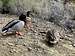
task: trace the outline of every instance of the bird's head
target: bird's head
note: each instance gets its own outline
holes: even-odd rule
[[[19,20],[26,22],[26,15],[23,14],[23,13],[19,16]]]
[[[26,16],[29,17],[30,17],[31,14],[32,16],[32,12],[31,11],[27,11],[27,12]]]

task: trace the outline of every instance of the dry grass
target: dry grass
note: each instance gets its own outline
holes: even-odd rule
[[[29,10],[33,11],[39,15],[45,15],[49,14],[49,4],[48,0],[11,0],[9,3],[9,4],[11,8],[11,13],[18,13],[16,14],[24,13]]]

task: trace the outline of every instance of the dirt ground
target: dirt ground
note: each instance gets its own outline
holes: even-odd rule
[[[54,28],[55,28],[60,31],[63,31],[61,30],[60,29],[60,28],[53,24],[49,22],[42,20],[38,18],[34,18],[36,17],[32,18],[33,28],[32,32],[30,29],[30,31],[26,31],[24,28],[22,32],[25,34],[22,36],[18,36],[14,35],[4,36],[0,35],[0,56],[75,56],[75,47],[72,46],[72,41],[71,41],[67,39],[62,38],[64,39],[60,39],[60,41],[57,45],[51,46],[46,42],[45,42],[44,38],[45,40],[45,34],[39,32],[43,31],[47,31],[47,29]],[[0,29],[2,29],[2,27],[10,21],[14,19],[18,19],[18,17],[14,15],[4,15],[0,14]]]

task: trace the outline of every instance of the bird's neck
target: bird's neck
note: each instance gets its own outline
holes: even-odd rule
[[[29,17],[29,14],[27,14],[27,17]]]

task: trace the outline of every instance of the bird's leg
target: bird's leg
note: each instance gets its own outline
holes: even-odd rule
[[[18,32],[18,35],[22,36],[23,34],[20,32]]]
[[[30,30],[32,26],[32,24],[29,20],[29,22],[26,23],[28,24],[26,24],[28,29]]]
[[[16,32],[16,34],[21,36],[24,35],[20,32]]]

